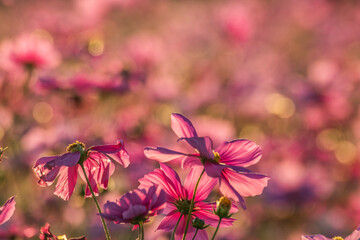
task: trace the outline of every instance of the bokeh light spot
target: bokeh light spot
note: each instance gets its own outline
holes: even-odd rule
[[[50,121],[53,117],[53,110],[51,106],[48,103],[44,102],[38,102],[33,108],[33,118],[39,123],[46,123]]]
[[[289,98],[281,94],[277,93],[273,93],[273,94],[268,95],[265,100],[265,107],[268,112],[278,116],[281,118],[290,118],[295,112],[295,105],[293,101]]]
[[[346,164],[350,164],[354,162],[356,158],[357,154],[357,150],[356,146],[352,143],[348,141],[340,141],[335,150],[335,155],[337,160],[341,163]]]
[[[316,140],[317,145],[321,148],[331,151],[335,150],[338,144],[338,143],[341,139],[341,133],[339,130],[335,129],[326,129],[322,131],[317,135]]]
[[[90,55],[95,56],[99,56],[103,53],[105,44],[103,40],[99,38],[93,38],[89,40],[88,47],[88,51]]]

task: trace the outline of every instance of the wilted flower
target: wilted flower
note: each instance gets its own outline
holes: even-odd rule
[[[114,160],[126,168],[129,164],[129,157],[124,147],[123,141],[119,140],[116,145],[110,145],[94,146],[86,149],[84,144],[77,141],[67,147],[67,153],[59,156],[54,156],[39,158],[33,169],[36,174],[39,178],[38,184],[43,187],[51,185],[57,176],[59,176],[54,194],[67,201],[71,196],[74,190],[77,178],[77,171],[86,184],[86,179],[80,165],[84,165],[83,166],[92,188],[95,194],[99,195],[98,184],[101,188],[106,189],[108,184],[108,180],[115,170],[115,165],[109,160]],[[88,184],[85,191],[85,197],[91,197],[91,193]]]
[[[3,224],[9,220],[13,214],[15,210],[15,205],[16,203],[14,199],[16,198],[14,197],[12,197],[6,201],[4,205],[0,208],[0,225]]]
[[[115,202],[108,202],[104,204],[104,210],[101,215],[106,219],[112,221],[117,224],[124,223],[130,223],[134,225],[133,230],[137,228],[141,222],[149,222],[149,217],[158,215],[164,208],[164,204],[166,200],[166,195],[163,190],[157,191],[157,186],[152,186],[149,188],[136,189],[125,194],[120,199]]]
[[[177,159],[182,159],[182,167],[185,168],[196,166],[204,166],[206,172],[208,176],[219,179],[220,191],[226,196],[236,201],[241,203],[242,207],[246,208],[244,200],[242,196],[253,196],[261,194],[269,179],[267,176],[252,172],[245,168],[258,162],[261,157],[261,151],[260,146],[251,141],[242,139],[225,142],[214,150],[212,140],[208,137],[198,137],[197,133],[190,120],[179,114],[172,114],[171,119],[171,125],[173,130],[180,140],[185,142],[195,149],[196,153],[187,154],[159,147],[155,148],[145,148],[144,154],[150,159],[156,160],[160,162],[165,162]]]
[[[324,236],[319,234],[315,235],[303,236],[302,237],[303,240],[356,240],[360,239],[360,226],[358,226],[356,230],[351,233],[350,235],[345,238],[344,238],[337,236],[332,238],[328,238]]]

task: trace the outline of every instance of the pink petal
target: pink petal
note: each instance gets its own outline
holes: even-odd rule
[[[182,161],[182,165],[181,167],[182,169],[186,169],[194,166],[203,166],[203,165],[200,159],[200,155],[199,157],[191,156],[186,156],[188,157],[184,157]]]
[[[158,230],[169,231],[173,231],[174,228],[180,216],[180,212],[177,212],[171,215],[165,216],[159,225],[157,229]],[[184,218],[184,216],[181,217]],[[180,221],[182,221],[181,219]]]
[[[144,149],[144,153],[147,158],[161,162],[166,162],[181,158],[182,158],[187,155],[186,154],[175,151],[160,147],[152,148],[148,147]]]
[[[353,233],[344,239],[346,240],[358,240],[360,237],[360,226],[358,226],[358,228],[352,232]]]
[[[212,190],[215,186],[217,184],[218,180],[214,178],[211,178],[204,173],[201,178],[197,189],[195,200],[197,201],[201,201],[206,199]],[[184,184],[185,190],[186,188],[190,196],[187,198],[191,199],[193,196],[194,189],[197,182],[199,178],[201,173],[204,169],[203,167],[193,167],[190,171],[185,180]]]
[[[302,240],[333,240],[330,238],[324,237],[323,235],[317,234],[318,235],[308,236],[302,236]]]
[[[197,133],[190,120],[187,119],[187,118],[180,114],[173,113],[171,116],[171,125],[172,129],[176,135],[180,138],[198,137]]]
[[[213,149],[213,145],[212,140],[208,137],[193,137],[189,138],[180,138],[179,141],[181,140],[187,142],[187,143],[198,151],[201,157],[204,157],[209,159],[213,159],[214,157],[214,155],[212,151]]]
[[[139,179],[140,184],[139,188],[147,188],[153,185],[157,185],[162,189],[171,197],[174,199],[178,199],[186,196],[185,191],[181,185],[180,180],[175,171],[165,165],[166,166],[162,166],[163,164],[161,165],[163,169],[156,169],[152,172],[148,174],[146,174],[143,178]],[[164,172],[167,171],[167,173]]]
[[[210,225],[216,227],[219,221],[219,217],[212,212],[203,210],[199,210],[194,212],[194,215],[200,219],[202,219],[206,222],[205,223]],[[220,227],[227,227],[232,226],[233,222],[237,219],[229,218],[225,218],[221,220]]]
[[[80,152],[75,152],[73,153],[66,153],[60,156],[59,156],[52,161],[48,162],[43,166],[46,168],[47,168],[51,169],[55,167],[59,167],[64,166],[71,167],[76,165],[80,159]]]
[[[145,215],[147,212],[147,208],[145,206],[141,205],[130,205],[129,209],[123,212],[123,217],[126,221],[126,219],[132,220],[137,217]]]
[[[119,163],[126,168],[130,164],[129,155],[125,149],[124,145],[123,140],[118,140],[116,145],[108,145],[94,146],[90,148],[91,151],[95,151],[103,154],[107,157]]]
[[[48,162],[52,161],[58,157],[59,156],[51,156],[47,157],[43,157],[37,160],[37,161],[33,168],[36,168],[37,166],[46,164]]]
[[[43,187],[45,186],[49,186],[53,183],[55,179],[58,175],[61,168],[62,167],[57,167],[47,172],[46,174],[39,176],[40,178],[38,182],[39,185]]]
[[[77,165],[73,167],[62,167],[59,174],[60,175],[57,182],[56,187],[54,194],[62,198],[62,199],[68,201],[71,196],[74,190],[77,178],[77,169]]]
[[[15,205],[16,203],[14,199],[16,198],[14,197],[10,197],[12,198],[8,199],[0,209],[0,225],[6,222],[10,219],[13,214],[15,210]]]
[[[203,230],[198,230],[196,237],[197,240],[208,240],[208,235],[206,229],[201,229]]]
[[[226,166],[218,164],[219,163],[205,162],[204,165],[205,170],[207,175],[212,178],[217,178],[221,176],[221,173],[222,171]]]
[[[260,146],[255,143],[251,141],[245,140],[235,140],[230,142],[225,142],[216,149],[220,156],[220,162],[228,165],[246,167],[252,165],[256,163],[260,160],[262,155]]]

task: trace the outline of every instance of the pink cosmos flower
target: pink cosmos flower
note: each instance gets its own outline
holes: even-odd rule
[[[12,41],[8,40],[3,41],[0,47],[0,52],[2,53],[2,57],[0,58],[0,62],[3,68],[8,71],[12,71],[18,68],[35,68],[48,69],[56,67],[60,61],[60,55],[55,49],[52,43],[48,39],[34,35],[21,35]]]
[[[166,215],[159,225],[157,229],[168,231],[173,231],[176,224],[180,218],[180,221],[175,233],[175,239],[181,239],[184,232],[187,220],[187,216],[196,183],[202,171],[202,167],[196,167],[192,168],[186,178],[183,187],[177,173],[172,168],[160,163],[160,169],[157,169],[140,179],[140,187],[148,187],[153,184],[157,185],[167,193],[167,203],[164,212]],[[218,181],[205,175],[200,180],[196,194],[191,220],[194,220],[196,217],[205,221],[205,223],[216,227],[220,218],[213,213],[216,204],[212,203],[208,203],[204,202]],[[204,240],[208,239],[207,233],[205,229],[200,229],[196,235],[196,239]],[[190,225],[185,239],[192,239],[196,229]],[[223,219],[220,226],[231,226],[235,219],[229,218],[227,219]],[[235,213],[237,210],[236,206],[232,206],[230,213]]]
[[[109,145],[95,146],[85,149],[85,145],[82,143],[77,141],[67,147],[67,153],[59,156],[41,157],[43,158],[38,159],[33,169],[39,179],[38,184],[43,187],[51,185],[57,176],[59,176],[54,194],[67,201],[71,196],[74,190],[77,178],[77,172],[80,176],[86,184],[86,179],[84,175],[80,164],[83,164],[85,171],[95,195],[99,194],[98,185],[103,189],[107,188],[109,177],[113,174],[115,167],[111,160],[113,160],[119,163],[126,168],[130,163],[128,154],[124,147],[123,140],[118,140],[116,145]],[[85,197],[91,197],[91,193],[88,184],[85,191]]]
[[[356,230],[355,230],[348,236],[345,239],[341,237],[338,237],[328,238],[324,236],[319,234],[310,236],[302,236],[302,240],[356,240],[360,239],[360,226],[358,226]]]
[[[58,237],[50,232],[50,225],[51,224],[47,223],[42,227],[41,226],[39,238],[41,240],[54,240],[67,239],[65,235],[60,236]],[[86,237],[77,237],[75,238],[69,238],[69,240],[86,240]]]
[[[104,210],[101,215],[106,219],[112,221],[117,224],[124,223],[130,223],[134,225],[133,230],[138,228],[140,221],[147,222],[149,221],[149,217],[154,216],[160,213],[165,207],[166,195],[163,190],[158,191],[158,188],[153,185],[148,188],[136,189],[125,194],[120,199],[115,202],[108,202],[104,204]]]
[[[0,208],[0,225],[3,224],[9,220],[13,214],[15,210],[15,205],[16,203],[14,199],[16,198],[14,196],[12,197],[6,201],[4,205]]]
[[[196,166],[204,166],[206,172],[208,176],[219,179],[220,190],[223,195],[240,203],[245,210],[246,206],[243,196],[253,196],[261,194],[269,179],[267,176],[252,172],[245,168],[258,162],[261,157],[261,151],[260,146],[249,140],[241,139],[223,143],[214,150],[212,140],[208,137],[198,137],[197,133],[190,120],[179,114],[172,114],[171,119],[171,126],[176,135],[180,138],[179,140],[184,141],[195,149],[196,153],[187,154],[159,147],[153,148],[145,148],[144,154],[150,159],[156,160],[160,162],[167,162],[176,159],[182,159],[182,167],[185,168]]]

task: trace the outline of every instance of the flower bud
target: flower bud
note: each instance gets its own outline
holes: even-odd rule
[[[206,228],[204,220],[200,219],[196,217],[196,218],[192,220],[192,225],[193,227],[198,229],[202,229]]]
[[[217,215],[221,218],[229,218],[229,212],[231,208],[231,200],[224,196],[222,196],[216,203],[216,207],[215,214]]]

